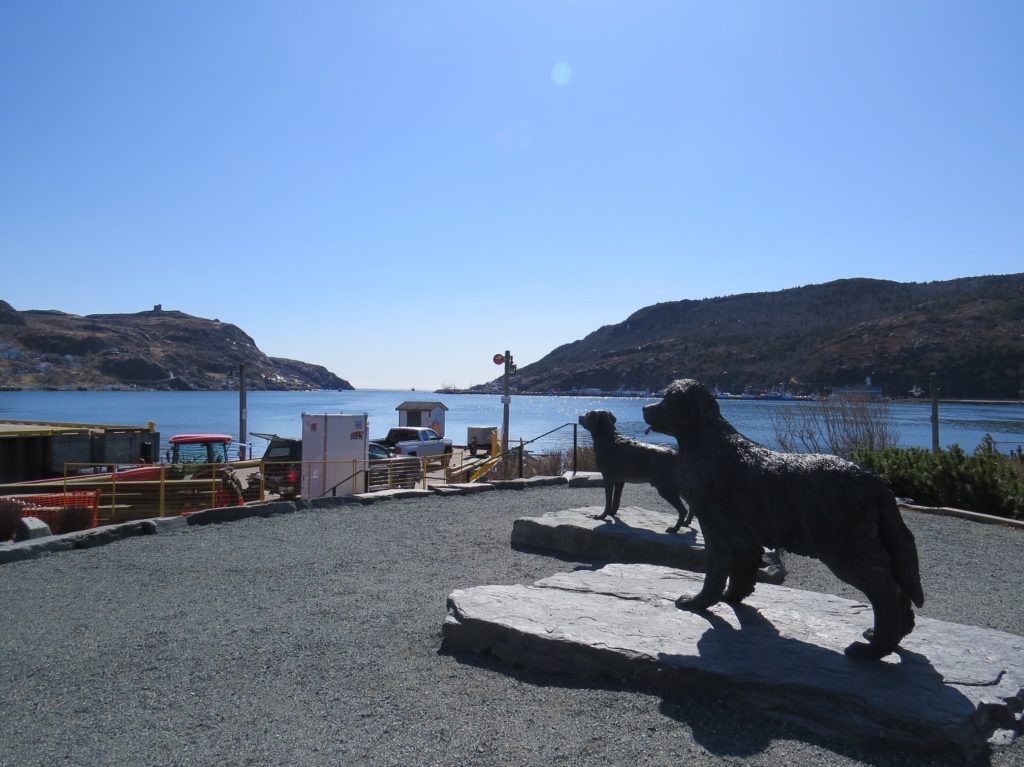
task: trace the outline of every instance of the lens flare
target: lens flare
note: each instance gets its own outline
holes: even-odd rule
[[[556,85],[561,86],[568,85],[572,78],[572,71],[569,65],[564,61],[562,62],[558,62],[554,67],[551,74],[552,80]]]

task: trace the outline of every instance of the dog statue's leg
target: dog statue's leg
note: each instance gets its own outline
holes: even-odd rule
[[[683,525],[689,526],[689,523],[692,519],[692,513],[686,506],[679,496],[677,491],[673,488],[669,489],[662,487],[656,487],[658,494],[677,510],[678,516],[677,523],[666,530],[669,533],[676,534]]]
[[[614,516],[616,512],[617,508],[613,503],[613,498],[615,487],[621,484],[613,482],[606,478],[604,483],[605,499],[605,504],[603,513],[599,515],[594,515],[594,518],[599,520]]]
[[[720,601],[726,585],[728,572],[726,568],[713,567],[709,565],[701,591],[696,596],[689,598],[679,597],[675,603],[678,608],[691,611],[699,611],[706,610]]]
[[[744,552],[738,552],[734,559],[729,575],[729,584],[723,596],[724,600],[733,604],[738,603],[754,592],[756,583],[756,575],[761,563],[762,549],[759,548]]]
[[[893,579],[890,570],[890,565],[886,557],[872,557],[870,562],[860,560],[857,564],[831,561],[825,562],[836,575],[863,592],[872,606],[874,615],[874,628],[864,633],[869,642],[852,642],[844,651],[848,657],[865,660],[878,660],[897,650],[900,640],[913,628],[913,618],[908,600]],[[911,613],[908,619],[906,612]]]
[[[615,485],[612,497],[611,506],[611,516],[615,516],[619,509],[623,490],[625,482],[617,482]]]
[[[720,550],[713,540],[706,539],[707,551],[707,569],[701,591],[695,596],[690,598],[680,597],[676,600],[675,604],[678,608],[693,611],[702,611],[716,604],[721,600],[726,584],[729,571],[729,557],[727,553]]]

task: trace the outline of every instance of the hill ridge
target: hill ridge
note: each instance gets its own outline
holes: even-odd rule
[[[1024,381],[1024,274],[978,276],[918,283],[855,277],[780,290],[657,303],[637,310],[621,322],[600,327],[582,339],[558,346],[538,361],[521,367],[512,380],[519,391],[569,391],[582,389],[656,391],[678,378],[691,377],[732,392],[785,388],[810,392],[836,385],[862,384],[869,377],[896,397],[917,385],[926,386],[930,373],[937,373],[947,396],[1017,398]],[[474,389],[493,388],[495,381]]]
[[[135,313],[74,315],[57,310],[18,310],[0,299],[0,388],[144,388],[177,390],[237,388],[239,365],[246,365],[246,387],[254,390],[353,389],[351,384],[323,367],[291,359],[269,357],[258,349],[253,339],[236,325],[190,315],[178,310],[165,310],[160,307]]]

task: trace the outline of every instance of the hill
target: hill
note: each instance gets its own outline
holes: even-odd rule
[[[831,386],[863,384],[869,376],[891,396],[902,396],[915,385],[927,388],[930,373],[936,373],[945,396],[984,398],[1017,398],[1024,383],[1024,274],[975,277],[928,283],[902,283],[870,279],[849,279],[779,291],[661,303],[641,309],[618,324],[602,327],[580,340],[556,348],[540,360],[519,369],[512,379],[518,391],[625,390],[657,391],[679,377],[690,377],[731,392],[770,390],[785,386],[789,391],[817,391]]]
[[[165,311],[160,308],[131,314],[101,314],[82,316],[49,310],[20,311],[0,300],[0,387],[45,388],[94,388],[131,387],[172,390],[206,390],[236,388],[239,366],[245,363],[247,388],[255,390],[352,389],[351,385],[323,367],[293,360],[268,357],[255,346],[254,340],[233,324],[191,316],[179,311]]]

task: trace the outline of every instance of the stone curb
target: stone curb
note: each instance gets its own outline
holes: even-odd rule
[[[292,501],[277,501],[267,503],[206,509],[189,515],[187,519],[190,526],[222,523],[257,517],[263,518],[281,514],[294,513],[296,509],[296,503]]]
[[[428,497],[436,495],[469,494],[498,489],[522,490],[527,488],[571,484],[566,476],[538,477],[490,482],[454,485],[454,492],[439,492],[435,489],[397,489],[360,494],[347,498],[335,497],[290,501],[275,501],[203,510],[184,516],[155,517],[54,536],[48,536],[10,544],[0,543],[0,564],[28,559],[43,554],[101,545],[137,535],[164,534],[188,530],[190,527],[224,523],[253,518],[262,518],[305,510],[335,509],[354,504],[367,505],[378,501]]]
[[[603,487],[604,483],[603,476],[598,472],[577,472],[574,474],[571,472],[566,472],[563,476],[565,477],[570,487]]]
[[[903,510],[927,514],[959,518],[984,524],[1002,525],[1024,531],[1024,521],[1017,520],[947,507],[933,507],[919,506],[914,504],[900,503],[900,508]]]
[[[41,554],[77,549],[91,548],[138,535],[148,535],[156,532],[156,528],[149,519],[105,526],[53,536],[0,547],[0,564],[32,558]]]
[[[496,489],[494,485],[490,483],[458,483],[454,484],[440,485],[431,486],[430,489],[435,494],[444,496],[451,495],[468,495],[491,491]]]
[[[428,497],[434,494],[429,490],[414,488],[397,488],[386,490],[356,494],[352,497],[356,502],[364,505],[374,503],[379,501],[398,500],[407,498]]]
[[[528,478],[442,486],[436,486],[428,490],[416,489],[400,489],[361,494],[348,498],[336,497],[290,501],[275,501],[204,510],[187,516],[156,517],[54,536],[42,537],[10,544],[0,543],[0,565],[32,558],[43,554],[96,546],[139,535],[164,534],[183,531],[192,526],[203,526],[253,518],[262,518],[305,510],[335,509],[354,504],[366,505],[382,500],[397,500],[402,498],[472,494],[492,490],[520,490],[536,487],[563,485],[570,487],[603,487],[602,475],[597,472],[567,472],[561,476]],[[901,510],[954,517],[986,524],[996,524],[1024,530],[1024,522],[945,507],[929,507],[900,503]]]
[[[498,490],[520,490],[535,487],[544,487],[558,485],[568,485],[569,481],[563,476],[538,476],[530,478],[518,478],[506,480],[490,480],[488,483]]]

